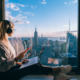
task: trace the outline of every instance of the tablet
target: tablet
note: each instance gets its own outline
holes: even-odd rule
[[[28,58],[29,62],[21,65],[20,69],[23,68],[36,64],[37,64],[39,59],[38,60],[38,56],[34,57],[29,59]]]
[[[29,61],[29,62],[21,65],[20,69],[23,68],[36,64],[40,61],[42,54],[45,48],[43,47],[42,47],[38,56],[28,59]],[[29,49],[28,47],[27,51]]]

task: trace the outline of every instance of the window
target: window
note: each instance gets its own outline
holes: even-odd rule
[[[56,66],[58,66],[70,64],[74,67],[76,67],[78,66],[77,61],[78,63],[77,59],[78,55],[77,57],[78,50],[77,50],[78,32],[78,0],[23,0],[16,0],[18,1],[12,0],[5,0],[5,19],[12,21],[14,23],[16,31],[14,33],[12,38],[9,38],[10,41],[15,49],[17,55],[21,52],[25,50],[27,48],[31,46],[32,46],[32,49],[27,52],[25,56],[27,59],[30,58],[37,56],[39,56],[40,60],[41,63],[45,65]],[[44,51],[42,52],[39,51],[43,48],[44,48]]]

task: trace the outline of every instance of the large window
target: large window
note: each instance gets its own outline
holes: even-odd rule
[[[78,31],[78,0],[23,0],[5,0],[5,19],[12,21],[14,23],[15,27],[16,30],[11,38],[9,38],[10,41],[15,49],[17,55],[21,52],[28,48],[28,47],[32,46],[32,49],[27,52],[25,56],[27,59],[35,56],[39,56],[40,60],[41,63],[45,65],[56,66],[71,64],[73,67],[77,67],[78,66],[77,61],[77,49]],[[42,52],[39,51],[44,47],[44,51]]]

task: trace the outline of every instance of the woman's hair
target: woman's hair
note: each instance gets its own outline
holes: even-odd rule
[[[5,38],[5,34],[8,28],[10,27],[8,23],[7,24],[8,19],[7,21],[5,20],[4,20],[0,22],[0,39],[2,40]],[[14,26],[14,25],[10,20],[9,22],[11,26],[12,29]]]

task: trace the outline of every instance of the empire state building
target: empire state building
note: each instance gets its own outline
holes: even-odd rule
[[[36,49],[38,45],[38,34],[36,29],[35,27],[34,38],[34,45]]]

